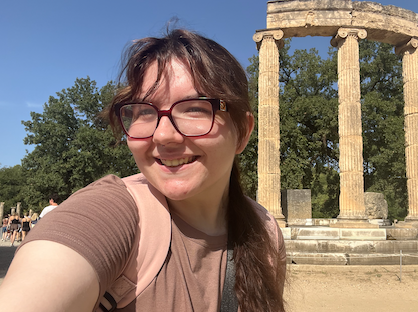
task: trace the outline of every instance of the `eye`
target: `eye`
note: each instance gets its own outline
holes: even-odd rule
[[[209,102],[200,100],[198,101],[187,101],[177,104],[173,110],[173,114],[177,117],[184,118],[211,118],[213,114],[211,105]]]
[[[195,113],[197,114],[201,113],[202,114],[211,114],[211,110],[208,110],[207,107],[197,106],[191,106],[186,109],[184,113],[191,114]]]
[[[153,109],[150,105],[144,104],[133,104],[132,106],[131,104],[132,116],[132,122],[140,122],[142,123],[152,121],[157,117],[157,113],[155,109]]]
[[[137,114],[137,116],[146,116],[153,115],[155,114],[155,110],[148,108],[144,109],[140,109]]]

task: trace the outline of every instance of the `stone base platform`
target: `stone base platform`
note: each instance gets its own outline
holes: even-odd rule
[[[288,263],[296,264],[323,265],[400,265],[400,255],[390,254],[375,254],[371,255],[363,254],[362,255],[356,254],[330,253],[326,254],[320,253],[287,253],[287,259]],[[418,255],[408,255],[402,255],[402,265],[418,265]]]
[[[292,253],[333,253],[356,254],[394,254],[399,255],[401,250],[405,254],[410,254],[415,253],[418,257],[418,240],[402,241],[348,241],[326,240],[285,240],[286,248],[287,252]]]
[[[305,227],[289,227],[281,229],[284,236],[288,259],[288,263],[323,265],[399,265],[402,257],[402,263],[406,265],[411,264],[418,264],[418,229],[414,228],[408,228],[388,227],[377,229],[353,229],[309,226]]]
[[[288,227],[281,229],[285,239],[300,240],[316,240],[320,239],[331,240],[387,240],[387,233],[385,229],[353,229],[341,228],[319,227]]]
[[[358,221],[360,220],[337,220],[337,222],[329,225],[330,227],[341,228],[349,228],[347,229],[356,228],[360,228],[358,229],[365,228],[373,228],[378,229],[380,225],[371,223],[366,220]]]

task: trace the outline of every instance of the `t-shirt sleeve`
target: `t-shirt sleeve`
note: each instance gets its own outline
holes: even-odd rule
[[[130,255],[138,228],[139,221],[138,210],[132,197],[121,179],[113,175],[109,175],[76,192],[38,222],[34,228],[30,231],[21,246],[36,240],[47,240],[62,244],[74,250],[85,258],[91,265],[97,274],[100,287],[100,299],[113,281],[120,275]]]

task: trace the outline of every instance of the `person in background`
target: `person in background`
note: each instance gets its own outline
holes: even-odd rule
[[[38,223],[18,249],[0,288],[0,301],[5,311],[14,309],[22,293],[29,293],[38,299],[25,308],[25,312],[40,311],[139,311],[208,312],[228,311],[255,312],[284,312],[283,294],[286,268],[286,252],[282,233],[274,217],[264,208],[243,194],[240,184],[237,155],[245,149],[254,126],[254,120],[249,101],[247,76],[239,62],[223,47],[214,41],[187,30],[176,29],[161,38],[150,37],[135,41],[127,51],[122,71],[121,87],[105,112],[117,136],[124,136],[141,174],[121,179],[115,176],[107,176],[78,191],[61,204],[59,208]],[[162,242],[160,233],[167,230],[170,242],[163,254],[161,266],[155,263],[154,253]],[[162,211],[168,223],[162,228],[162,219],[151,220],[157,209]],[[16,281],[30,274],[31,278],[20,286],[20,292],[16,292]],[[148,281],[148,266],[157,268]],[[151,261],[148,265],[141,266],[143,256]],[[100,303],[104,297],[110,305]],[[117,290],[119,295],[111,293]]]
[[[58,207],[59,201],[59,196],[56,194],[51,194],[53,195],[49,196],[49,203],[50,205],[44,208],[39,216],[40,219],[42,219],[45,215],[53,210]]]
[[[28,215],[26,211],[24,214],[24,216],[21,220],[21,223],[22,239],[21,239],[23,242],[28,232],[30,231],[31,227],[31,219]]]
[[[1,241],[6,241],[7,235],[8,220],[8,216],[5,216],[2,221],[2,237]]]
[[[17,237],[19,229],[20,219],[18,215],[17,215],[14,211],[9,219],[9,220],[8,224],[10,228],[11,241],[11,245],[9,246],[13,246],[14,244],[14,242]]]
[[[31,217],[31,228],[33,228],[35,226],[39,219],[39,217],[38,213],[33,213]]]

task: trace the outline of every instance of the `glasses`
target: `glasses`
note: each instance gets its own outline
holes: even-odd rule
[[[189,99],[176,102],[171,106],[169,110],[160,110],[151,104],[146,102],[124,103],[118,103],[114,105],[115,113],[119,120],[125,133],[131,138],[138,139],[143,139],[152,137],[159,124],[161,117],[167,116],[170,120],[177,132],[188,137],[196,137],[208,134],[212,129],[215,115],[218,110],[227,112],[226,102],[219,99],[211,99],[202,97],[195,99]]]

